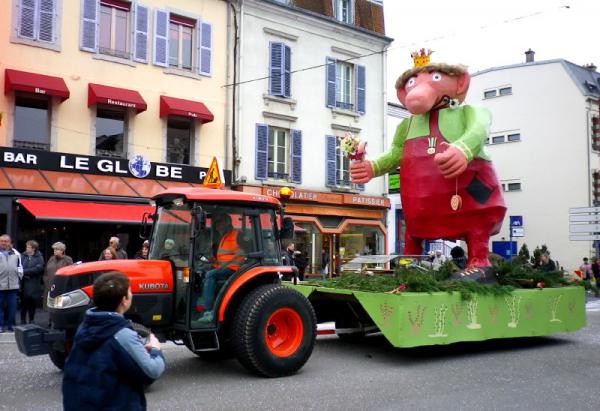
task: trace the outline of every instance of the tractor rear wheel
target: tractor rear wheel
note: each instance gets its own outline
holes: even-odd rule
[[[286,286],[272,284],[259,287],[245,297],[234,317],[232,338],[233,348],[240,363],[256,374],[267,377],[279,377],[289,375],[300,369],[306,362],[311,354],[315,343],[316,333],[316,316],[310,302],[300,293]]]

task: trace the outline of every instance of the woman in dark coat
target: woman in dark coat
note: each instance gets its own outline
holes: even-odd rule
[[[37,303],[42,295],[42,278],[44,271],[44,259],[39,250],[39,244],[33,240],[26,241],[26,250],[22,255],[23,276],[22,281],[21,316],[21,324],[27,324],[26,318],[28,313],[29,319],[28,323],[33,323]]]

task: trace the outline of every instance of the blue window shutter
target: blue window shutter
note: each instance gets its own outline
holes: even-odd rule
[[[19,7],[19,25],[18,32],[20,37],[31,39],[35,39],[35,0],[20,0]]]
[[[284,97],[291,97],[291,51],[290,46],[284,45],[284,49],[283,70],[284,74],[283,81],[283,93]]]
[[[292,142],[291,149],[291,179],[293,183],[302,184],[302,132],[299,130],[291,130]]]
[[[366,96],[365,92],[366,86],[366,71],[365,66],[360,65],[356,65],[356,103],[357,101],[356,108],[356,112],[363,114],[366,112],[365,102]]]
[[[210,76],[212,73],[212,24],[205,22],[200,22],[199,26],[201,39],[200,40],[200,50],[199,55],[200,59],[199,68],[199,72],[201,75]]]
[[[255,176],[256,180],[266,180],[268,176],[268,126],[264,124],[256,124],[256,149],[255,170],[256,174]]]
[[[39,31],[38,36],[39,40],[51,43],[55,42],[55,20],[56,0],[40,0],[39,9],[38,25]]]
[[[97,27],[99,6],[99,2],[96,0],[82,0],[82,23],[81,28],[80,49],[86,51],[93,52],[93,53],[97,52]]]
[[[331,187],[336,186],[336,136],[327,135],[326,138],[326,185]]]
[[[168,38],[169,16],[169,12],[163,10],[155,9],[154,30],[154,43],[153,64],[164,67],[168,67]]]
[[[269,95],[282,96],[283,94],[282,80],[283,52],[284,47],[283,43],[275,42],[270,42],[269,45],[270,52],[269,53]]]
[[[148,59],[148,42],[149,10],[147,7],[136,4],[135,9],[134,46],[134,60],[140,62],[147,63]]]
[[[326,60],[327,63],[326,68],[326,106],[333,108],[335,107],[336,91],[336,60],[328,57]]]

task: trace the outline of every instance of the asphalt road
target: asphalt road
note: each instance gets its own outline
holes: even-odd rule
[[[147,399],[150,410],[410,410],[414,409],[479,410],[600,410],[600,301],[589,304],[587,327],[575,333],[539,338],[503,340],[411,349],[396,349],[389,347],[383,337],[372,337],[359,344],[342,343],[335,336],[320,337],[310,360],[297,375],[279,379],[264,379],[250,375],[234,360],[217,363],[204,362],[182,347],[166,344],[164,350],[168,363],[166,374],[148,390]],[[61,374],[46,357],[24,357],[18,351],[10,334],[1,334],[0,339],[0,409],[15,410],[55,410],[61,408]]]

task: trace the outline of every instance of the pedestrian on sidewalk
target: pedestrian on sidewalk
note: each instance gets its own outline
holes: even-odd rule
[[[12,248],[12,242],[9,235],[3,234],[0,238],[0,332],[8,331],[12,333],[15,322],[17,303],[17,294],[20,288],[20,281],[23,274],[20,257]],[[5,304],[7,308],[8,313],[7,320],[5,324]]]
[[[125,250],[121,247],[119,238],[115,236],[114,236],[109,239],[109,244],[107,248],[112,248],[114,249],[116,253],[117,259],[128,259],[128,256]],[[100,255],[99,260],[100,261],[105,259],[104,249],[103,251]]]
[[[48,260],[43,278],[44,286],[43,301],[44,309],[47,309],[47,297],[53,282],[56,273],[59,269],[73,264],[73,261],[71,257],[65,254],[66,250],[66,245],[61,242],[57,242],[52,245],[53,254]]]
[[[329,253],[324,249],[322,249],[321,258],[321,268],[322,280],[326,280],[328,276],[328,267],[330,258],[329,257]]]
[[[592,265],[589,262],[588,258],[584,256],[583,261],[583,262],[580,267],[583,277],[584,280],[591,280],[593,275]]]
[[[132,293],[128,277],[121,273],[112,271],[101,275],[93,284],[93,300],[95,307],[88,310],[81,325],[75,335],[72,349],[65,363],[62,389],[64,411],[93,410],[146,410],[145,388],[161,376],[165,368],[165,362],[160,343],[154,334],[150,334],[146,344],[132,328],[131,323],[124,318],[123,314],[129,310],[132,300]]]
[[[39,249],[39,244],[33,240],[26,241],[26,250],[22,254],[21,259],[23,267],[23,277],[21,289],[22,290],[21,307],[21,324],[27,324],[27,314],[29,317],[28,323],[34,323],[36,306],[42,295],[42,277],[44,273],[44,259]]]

